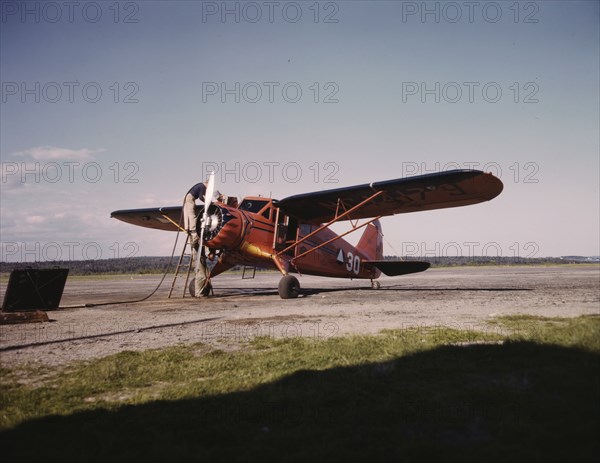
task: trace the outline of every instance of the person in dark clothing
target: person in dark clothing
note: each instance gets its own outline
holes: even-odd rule
[[[196,200],[199,199],[204,203],[207,185],[207,181],[202,183],[198,183],[189,189],[185,197],[184,204],[184,227],[191,236],[192,238],[192,243],[197,242],[198,238],[196,230],[196,219],[195,210]]]
[[[198,183],[189,189],[188,194],[191,194],[194,199],[194,200],[199,199],[202,201],[204,201],[208,182],[200,182],[202,183]]]
[[[203,250],[199,250],[199,237],[196,228],[197,217],[195,213],[196,199],[204,202],[207,188],[207,182],[202,182],[196,184],[190,188],[186,194],[184,202],[184,226],[190,237],[190,241],[192,252],[192,261],[197,263],[195,281],[195,296],[199,297],[204,294],[204,289],[208,283],[208,278],[209,272]],[[198,260],[198,252],[201,252]]]

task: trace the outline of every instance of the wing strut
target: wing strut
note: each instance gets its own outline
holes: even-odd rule
[[[322,225],[315,230],[289,246],[282,250],[277,253],[277,257],[287,251],[296,247],[309,238],[313,236],[329,226],[354,212],[362,207],[372,200],[384,193],[384,191],[380,190],[358,204],[349,209],[343,213],[339,215],[337,215],[331,220],[325,224]],[[349,232],[345,233],[346,234],[357,229],[355,228]],[[381,216],[376,217],[380,218]],[[377,219],[371,220],[373,221]]]
[[[179,231],[186,233],[188,232],[177,223],[161,211],[159,209],[159,212],[163,218],[170,222],[177,227]]]
[[[346,235],[355,231],[381,218],[383,216],[378,216],[364,223],[359,226],[353,225],[352,229],[345,232],[344,233],[322,243],[321,243],[315,247],[309,249],[303,253],[297,256],[292,259],[292,264],[296,260],[306,255],[311,253],[324,246],[341,238]]]

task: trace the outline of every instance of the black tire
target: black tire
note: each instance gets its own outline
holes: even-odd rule
[[[298,279],[291,275],[285,275],[280,281],[278,286],[278,290],[279,294],[282,299],[288,299],[297,298],[299,294],[300,290],[300,285]]]
[[[203,295],[201,296],[209,296],[212,288],[212,284],[209,282],[202,290],[201,294]],[[189,294],[193,297],[195,297],[195,282],[193,279],[189,284],[188,288],[189,290]]]

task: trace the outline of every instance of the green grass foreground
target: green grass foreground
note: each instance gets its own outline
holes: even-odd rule
[[[431,461],[595,461],[600,451],[600,317],[562,319],[523,316],[499,318],[487,333],[437,328],[386,331],[376,336],[352,336],[317,341],[301,338],[282,340],[258,338],[242,351],[221,352],[202,345],[184,346],[141,352],[127,352],[63,368],[2,370],[0,396],[0,445],[3,461]],[[499,328],[512,330],[512,335],[501,336]]]

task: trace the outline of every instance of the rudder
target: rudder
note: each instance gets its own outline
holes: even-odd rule
[[[379,220],[375,220],[375,221],[367,225],[365,230],[356,247],[357,250],[368,260],[383,260],[383,236],[381,230],[381,225]]]

